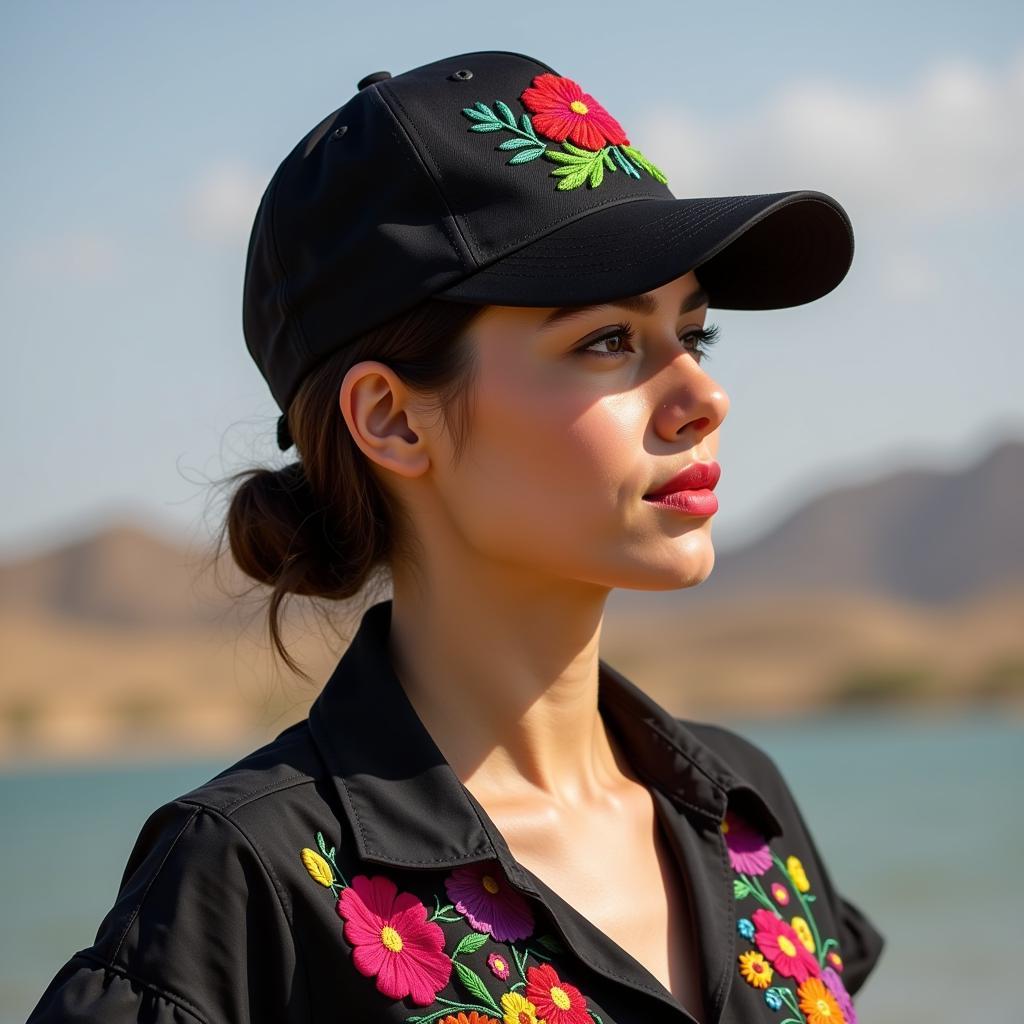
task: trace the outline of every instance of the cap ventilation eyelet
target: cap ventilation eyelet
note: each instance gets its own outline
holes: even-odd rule
[[[466,69],[460,69],[451,74],[448,79],[452,80],[463,81],[471,79],[473,76],[473,71]]]

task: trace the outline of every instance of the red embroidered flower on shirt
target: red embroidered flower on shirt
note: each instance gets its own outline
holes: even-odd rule
[[[346,939],[354,945],[353,962],[361,974],[376,978],[377,989],[388,998],[399,999],[409,996],[416,1005],[427,1005],[435,1001],[438,992],[448,984],[452,969],[452,961],[443,951],[445,936],[440,926],[427,920],[427,907],[412,893],[399,893],[396,884],[386,877],[360,875],[353,878],[350,886],[343,889],[337,903],[337,913],[346,920],[344,931]]]
[[[590,150],[599,150],[607,143],[613,145],[628,145],[629,141],[621,125],[601,104],[571,79],[547,73],[534,77],[533,85],[525,90],[519,99],[534,114],[533,123],[538,130],[553,140],[561,142],[568,138],[578,145]]]
[[[544,1020],[549,1024],[590,1024],[590,1018],[586,1006],[586,1000],[578,988],[560,979],[556,971],[548,963],[538,967],[530,967],[527,971],[527,979],[526,996],[535,1007],[538,1020]]]

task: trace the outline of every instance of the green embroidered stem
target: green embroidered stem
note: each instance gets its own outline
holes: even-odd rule
[[[322,832],[318,831],[315,838],[321,853],[330,864],[337,878],[341,880],[339,885],[333,881],[331,885],[332,891],[336,897],[340,889],[349,887],[342,873],[338,868],[335,858],[335,848],[333,845],[328,852]]]
[[[767,909],[775,913],[777,916],[781,916],[775,904],[764,890],[759,880],[756,876],[751,876],[741,873],[741,877],[748,886],[751,894]]]
[[[446,916],[447,912],[454,909],[454,904],[448,904],[443,907],[440,904],[439,897],[435,893],[435,909],[434,914],[427,920],[432,921],[440,920],[451,923],[456,922],[462,919],[464,915]]]
[[[783,1000],[786,1004],[788,1008],[799,1016],[796,1018],[786,1018],[794,1024],[806,1024],[806,1019],[801,1010],[797,1002],[795,994],[787,987],[781,986],[776,986],[774,990]],[[785,1020],[782,1024],[786,1024]]]
[[[818,929],[815,918],[809,906],[809,902],[815,898],[811,896],[806,898],[796,885],[786,865],[775,852],[771,851],[772,857],[776,865],[789,883],[791,889],[799,901],[811,929],[820,966],[824,967],[825,957],[825,950],[822,946]]]
[[[641,178],[639,172],[633,164],[622,152],[617,146],[611,146],[610,151],[618,164],[628,175],[637,179]]]
[[[523,113],[518,125],[514,114],[504,102],[497,100],[494,105],[498,112],[496,115],[486,104],[478,101],[474,108],[463,108],[462,113],[475,122],[468,130],[478,132],[490,132],[504,130],[513,132],[518,137],[502,142],[497,148],[504,151],[519,150],[507,163],[511,165],[524,163],[536,159],[545,153],[546,144],[539,139],[527,114]]]
[[[474,971],[460,961],[452,960],[461,982],[473,996],[485,1003],[497,1014],[502,1012],[481,979]]]
[[[602,1018],[594,1011],[588,1007],[587,1011],[594,1020],[599,1024],[603,1024]]]

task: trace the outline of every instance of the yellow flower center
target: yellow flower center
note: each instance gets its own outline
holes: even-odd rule
[[[571,1001],[565,991],[561,988],[556,986],[551,988],[550,993],[552,1000],[557,1007],[562,1010],[569,1009],[571,1005]]]
[[[390,926],[385,926],[381,932],[381,940],[386,948],[394,952],[398,952],[402,950],[403,944],[401,937],[395,929]]]
[[[723,834],[727,834],[729,831],[729,826],[727,822],[723,821],[720,826],[720,829]]]
[[[574,113],[582,115],[587,114],[589,110],[586,104],[579,100],[575,100],[570,104],[570,108]]]
[[[788,937],[784,936],[779,936],[777,941],[779,949],[786,955],[791,957],[796,954],[796,947]]]
[[[491,875],[484,875],[482,878],[482,885],[489,893],[494,894],[499,891],[499,885]]]
[[[506,966],[505,962],[500,958],[495,958],[494,963],[495,967],[500,971],[504,970]]]
[[[817,1013],[825,1017],[831,1017],[831,1008],[825,999],[818,999],[815,1004]]]

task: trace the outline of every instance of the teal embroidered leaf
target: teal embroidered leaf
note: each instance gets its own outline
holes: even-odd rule
[[[521,120],[522,130],[535,140],[539,141],[537,137],[530,118],[525,112],[521,116]]]
[[[459,961],[454,961],[454,965],[459,975],[460,980],[470,993],[485,1003],[496,1012],[501,1013],[495,1001],[478,975],[463,963]]]
[[[495,106],[507,126],[516,131],[517,124],[515,116],[511,109],[502,100],[497,100]]]
[[[748,884],[738,879],[734,879],[733,888],[734,894],[734,898],[738,900],[747,897],[750,892],[750,888]]]
[[[518,153],[506,162],[509,164],[519,164],[524,163],[542,156],[545,152],[545,148],[536,148],[528,150],[524,150]]]
[[[636,168],[622,153],[618,147],[611,147],[611,152],[621,168],[629,175],[635,178],[639,179],[640,175]]]
[[[475,952],[483,946],[487,941],[487,935],[482,933],[472,933],[466,935],[461,939],[452,955],[454,957],[462,953],[471,953]]]
[[[530,146],[536,146],[532,140],[519,137],[503,141],[497,148],[505,150],[517,149]]]
[[[502,130],[504,126],[499,121],[494,121],[492,122],[475,124],[471,126],[469,130],[480,132],[489,132]]]
[[[491,122],[495,120],[494,115],[489,112],[486,114],[472,108],[463,108],[462,113],[471,119],[480,122]]]
[[[481,101],[477,101],[475,105],[477,109],[486,114],[493,119],[494,115],[488,106]]]
[[[326,857],[328,856],[325,841],[321,831],[316,832],[316,840],[319,848],[322,854]]]

